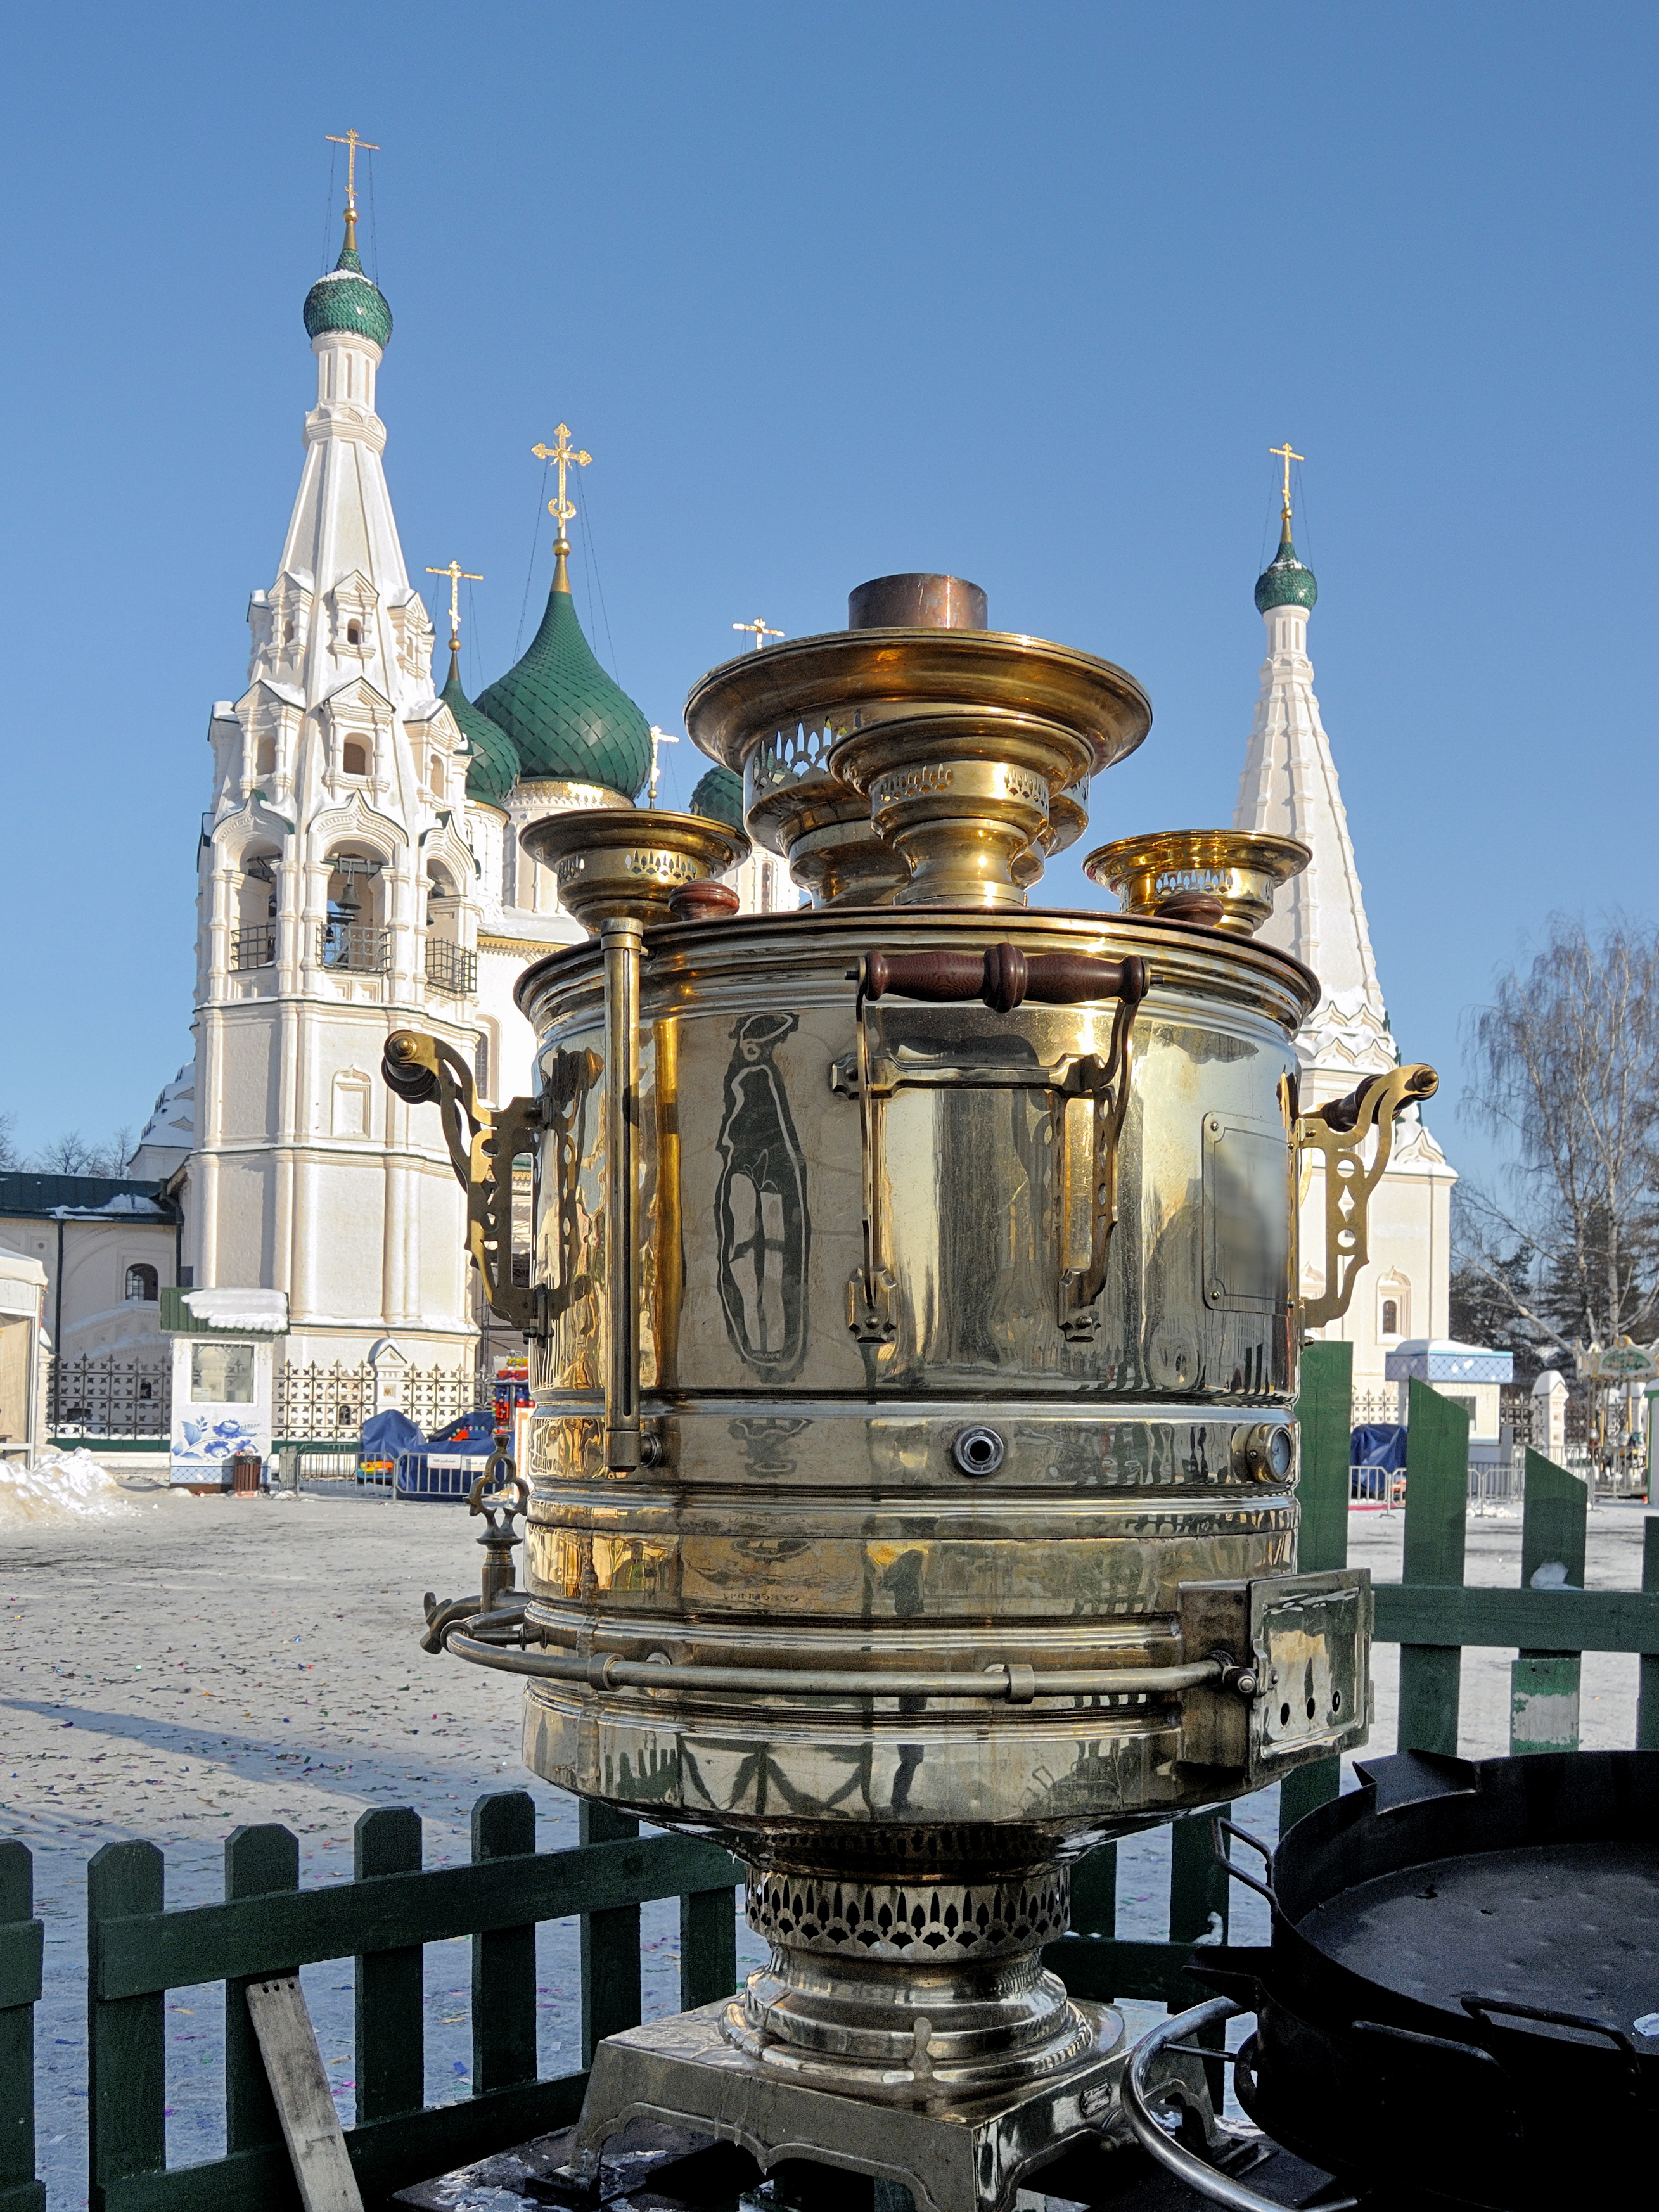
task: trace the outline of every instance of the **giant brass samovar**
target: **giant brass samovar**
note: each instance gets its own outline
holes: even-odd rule
[[[773,2159],[801,2154],[908,2182],[929,2212],[1006,2204],[1021,2177],[1079,2136],[1111,2127],[1122,2027],[1042,1971],[1040,1948],[1066,1927],[1068,1864],[1097,1840],[1237,1795],[1364,1738],[1370,1601],[1363,1573],[1295,1576],[1299,1159],[1321,1155],[1330,1201],[1321,1321],[1345,1308],[1395,1112],[1434,1078],[1406,1067],[1304,1119],[1291,1042],[1319,988],[1297,961],[1249,936],[1302,848],[1218,832],[1125,842],[1088,864],[1130,900],[1121,914],[1030,909],[1022,887],[1080,826],[1088,778],[1141,741],[1151,711],[1131,677],[1083,653],[982,628],[984,597],[949,580],[892,579],[854,595],[854,628],[748,653],[706,676],[687,702],[690,735],[746,779],[750,824],[826,902],[787,914],[674,920],[668,890],[720,866],[707,823],[665,814],[611,815],[603,900],[569,861],[586,817],[525,831],[598,935],[528,969],[517,995],[537,1034],[538,1096],[489,1115],[445,1048],[406,1031],[388,1046],[387,1076],[405,1096],[442,1102],[491,1302],[532,1339],[524,1600],[434,1624],[453,1651],[526,1676],[526,1760],[548,1780],[657,1824],[720,1837],[750,1867],[749,1917],[772,1952],[740,1999],[611,2039],[596,2060],[580,2154],[635,2112],[676,2115]],[[496,1164],[534,1147],[538,1163],[530,1285],[514,1289]],[[630,871],[655,902],[628,906]]]

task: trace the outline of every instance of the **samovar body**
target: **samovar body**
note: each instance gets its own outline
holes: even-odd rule
[[[561,952],[524,979],[544,1095],[562,1102],[541,1143],[535,1269],[549,1291],[549,1334],[535,1349],[526,1563],[529,1621],[557,1642],[630,1660],[772,1672],[769,1692],[623,1691],[532,1680],[526,1710],[527,1763],[548,1779],[671,1826],[720,1831],[757,1867],[1020,1872],[1229,1787],[1182,1742],[1183,1710],[1230,1693],[1172,1689],[1042,1698],[989,1710],[907,1696],[792,1697],[791,1675],[840,1669],[1169,1668],[1182,1661],[1182,1587],[1287,1574],[1295,1564],[1291,1036],[1310,999],[1306,975],[1271,949],[1125,920],[1048,913],[1000,917],[887,908],[672,926],[653,932],[640,985],[641,1412],[647,1462],[623,1472],[605,1464],[607,1059],[599,949]],[[1065,1285],[1089,1260],[1098,1130],[1073,1072],[1108,1050],[1114,1006],[860,1002],[854,972],[867,954],[980,953],[989,937],[1025,953],[1145,958],[1152,984],[1136,1014],[1104,1285],[1085,1328],[1066,1313]],[[856,1330],[870,1178],[871,1230],[884,1280],[879,1322]],[[1308,1716],[1301,1700],[1283,1752],[1352,1730],[1352,1711]]]

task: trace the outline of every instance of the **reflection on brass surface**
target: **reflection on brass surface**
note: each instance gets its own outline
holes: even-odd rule
[[[1088,771],[1090,751],[1081,733],[1016,710],[952,706],[865,726],[837,740],[830,755],[831,770],[868,796],[874,824],[910,865],[910,880],[896,894],[896,906],[963,904],[999,908],[1023,908],[1026,895],[1012,872],[1022,854],[1035,850],[1048,821],[1052,794]]]
[[[554,872],[561,902],[592,934],[608,920],[659,924],[670,919],[669,900],[683,884],[723,873],[747,856],[750,846],[744,835],[709,818],[671,811],[617,808],[598,812],[561,813],[532,822],[520,834],[524,848]]]
[[[1082,862],[1085,876],[1116,893],[1126,913],[1199,918],[1237,935],[1251,935],[1271,916],[1276,889],[1305,869],[1312,854],[1300,841],[1260,833],[1232,830],[1173,830],[1120,839],[1097,849]]]
[[[787,746],[779,738],[763,741],[751,752],[744,770],[747,825],[756,842],[787,859],[792,878],[818,907],[885,905],[908,877],[908,865],[873,828],[867,800],[833,775],[822,764],[830,738],[823,730],[802,725]]]

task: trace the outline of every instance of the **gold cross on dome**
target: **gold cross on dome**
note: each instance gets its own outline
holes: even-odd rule
[[[451,583],[451,649],[459,648],[459,581],[463,580],[483,580],[481,575],[462,570],[453,558],[451,563],[441,568],[427,567],[426,572],[434,575],[442,574],[449,577]]]
[[[650,728],[652,745],[652,757],[648,790],[648,806],[655,808],[659,779],[659,748],[662,744],[680,742],[678,736],[662,730],[653,724]]]
[[[1284,471],[1282,514],[1286,523],[1291,519],[1291,512],[1290,492],[1290,470],[1291,463],[1303,461],[1306,458],[1293,452],[1287,441],[1281,447],[1269,449],[1272,455],[1283,460]]]
[[[758,617],[749,623],[733,623],[732,629],[753,634],[755,651],[761,650],[767,637],[781,638],[786,635],[781,630],[769,628],[762,618]]]
[[[549,513],[556,519],[561,538],[564,536],[566,526],[577,512],[566,497],[568,468],[587,466],[592,457],[587,451],[572,448],[568,427],[562,422],[556,427],[555,443],[551,447],[542,442],[531,448],[534,456],[557,465],[558,489],[556,499],[549,502]]]
[[[342,143],[348,145],[348,180],[347,212],[353,216],[356,213],[355,173],[356,155],[360,147],[366,151],[380,150],[378,145],[362,139],[353,128],[344,137],[325,133],[327,143]]]

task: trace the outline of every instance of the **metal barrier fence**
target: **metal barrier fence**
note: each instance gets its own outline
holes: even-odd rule
[[[295,2191],[242,1997],[247,1982],[334,1957],[356,1959],[356,2123],[346,2137],[368,2203],[380,2206],[392,2191],[565,2124],[580,2110],[586,2074],[537,2075],[535,1925],[581,1915],[581,2053],[641,2018],[640,1904],[680,1898],[682,2003],[707,2004],[734,1987],[736,1863],[714,1844],[673,1838],[639,1839],[635,1824],[584,1804],[577,1848],[538,1855],[532,1800],[513,1791],[481,1799],[473,1812],[471,1866],[422,1871],[419,1818],[410,1809],[369,1811],[356,1825],[355,1881],[300,1891],[297,1838],[277,1825],[240,1829],[227,1843],[225,1903],[165,1911],[162,1853],[143,1841],[107,1844],[88,1864],[90,2191],[93,2212],[290,2212]],[[1462,1647],[1513,1649],[1511,1748],[1574,1749],[1580,1652],[1638,1655],[1638,1747],[1659,1750],[1659,1514],[1646,1517],[1641,1591],[1583,1589],[1588,1485],[1533,1452],[1528,1454],[1518,1588],[1463,1586],[1468,1477],[1466,1417],[1425,1386],[1413,1382],[1401,1583],[1376,1587],[1376,1638],[1401,1645],[1397,1747],[1456,1754]],[[1225,1935],[1231,1887],[1212,1853],[1207,1815],[1173,1823],[1166,1941],[1117,1939],[1117,1847],[1102,1845],[1073,1872],[1073,1932],[1046,1947],[1045,1961],[1079,1996],[1188,2006],[1194,1995],[1183,1968],[1196,1940]],[[30,1855],[14,1841],[0,1844],[0,2212],[45,2212],[33,2161],[31,2008],[40,1995],[41,1923],[30,1917]],[[166,2167],[163,2008],[167,1990],[217,1981],[225,1984],[226,2156],[172,2172]],[[1346,1564],[1351,1346],[1310,1346],[1303,1364],[1300,1566],[1316,1571]],[[421,1946],[460,1936],[473,1942],[473,2095],[456,2104],[423,2104]],[[1339,1792],[1340,1763],[1334,1757],[1297,1770],[1279,1789],[1280,1829]],[[1565,1571],[1560,1587],[1531,1586],[1544,1565]]]

